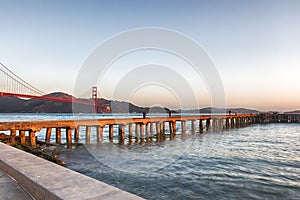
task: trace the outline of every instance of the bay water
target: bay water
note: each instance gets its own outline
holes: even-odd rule
[[[136,140],[130,144],[126,139],[125,145],[116,142],[110,142],[106,139],[101,143],[96,142],[95,134],[96,130],[92,129],[91,142],[87,144],[83,138],[78,145],[74,145],[72,149],[62,148],[60,158],[67,163],[66,167],[114,186],[148,199],[300,199],[300,124],[278,124],[256,124],[236,129],[230,129],[220,132],[211,132],[203,134],[197,133],[193,134],[189,131],[185,134],[180,134],[180,129],[173,140],[167,138],[163,141],[144,141]],[[0,121],[19,121],[67,119],[81,119],[127,117],[140,117],[140,115],[86,115],[74,116],[70,114],[0,114]],[[41,141],[45,138],[45,130],[41,130],[37,135]],[[104,139],[108,134],[108,128],[104,128]],[[84,127],[79,133],[84,138]],[[191,124],[187,124],[189,129]]]

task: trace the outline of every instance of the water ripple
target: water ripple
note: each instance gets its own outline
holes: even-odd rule
[[[300,124],[266,124],[264,125],[255,125],[244,128],[226,131],[222,133],[215,133],[191,135],[188,134],[186,140],[179,139],[175,141],[166,141],[158,145],[143,146],[139,145],[127,146],[109,143],[99,144],[93,144],[69,151],[63,152],[61,156],[67,159],[68,167],[75,170],[128,191],[149,199],[300,199]],[[108,158],[114,165],[107,165]]]

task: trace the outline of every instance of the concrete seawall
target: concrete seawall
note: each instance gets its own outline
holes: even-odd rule
[[[12,177],[30,193],[35,199],[45,199],[49,200],[60,199],[80,200],[85,199],[130,199],[137,200],[142,198],[119,189],[94,179],[68,169],[50,162],[43,159],[4,144],[0,142],[0,169]]]

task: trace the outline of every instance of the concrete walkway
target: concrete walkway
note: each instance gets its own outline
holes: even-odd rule
[[[70,200],[85,200],[89,199],[114,200],[120,199],[137,200],[142,200],[142,198],[104,183],[71,170],[25,152],[4,144],[0,142],[0,169],[2,172],[5,187],[4,192],[0,189],[1,194],[14,195],[18,195],[17,189],[22,190],[18,184],[22,185],[35,199],[59,200],[57,199]],[[3,174],[5,172],[19,182],[17,183],[12,182],[12,179],[9,180],[6,174]],[[8,196],[7,199],[17,199],[17,196]],[[29,200],[31,198],[27,196]]]
[[[31,200],[34,198],[31,198],[29,194],[13,179],[10,177],[0,169],[0,200]]]

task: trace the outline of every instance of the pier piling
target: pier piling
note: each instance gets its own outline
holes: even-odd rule
[[[103,140],[103,127],[99,126],[97,126],[97,142],[102,142]]]

